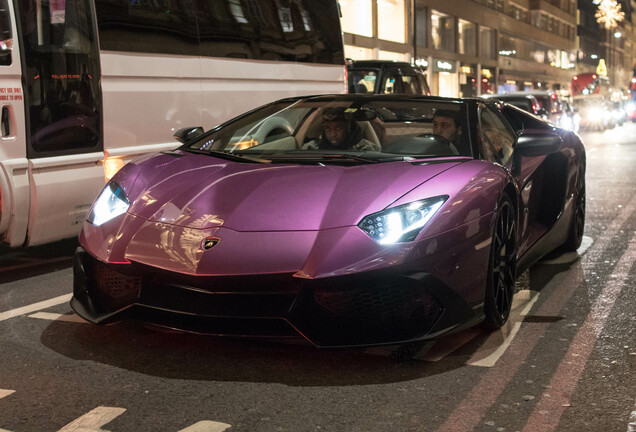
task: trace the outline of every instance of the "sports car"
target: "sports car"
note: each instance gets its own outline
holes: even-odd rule
[[[168,328],[213,335],[307,340],[319,348],[399,344],[430,339],[482,323],[496,329],[508,320],[517,276],[552,249],[577,250],[582,240],[585,218],[585,149],[577,133],[558,128],[529,113],[494,100],[376,95],[326,95],[284,99],[265,105],[205,132],[199,127],[180,129],[174,136],[184,144],[174,150],[147,155],[126,165],[112,178],[95,201],[80,232],[80,246],[75,254],[72,308],[87,321],[103,324],[132,319]],[[352,148],[339,148],[340,142],[325,142],[333,112],[338,112]],[[443,115],[454,134],[441,134],[436,121]]]

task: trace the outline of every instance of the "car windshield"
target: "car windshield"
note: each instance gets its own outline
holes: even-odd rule
[[[403,100],[361,97],[345,99],[291,99],[270,104],[229,122],[185,145],[182,149],[200,153],[225,154],[238,158],[261,158],[270,161],[325,162],[352,161],[357,163],[386,161],[409,158],[472,157],[470,142],[462,130],[466,131],[466,103],[454,100]]]

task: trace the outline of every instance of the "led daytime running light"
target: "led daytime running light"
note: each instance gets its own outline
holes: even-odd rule
[[[379,243],[383,245],[412,241],[416,238],[420,231],[442,206],[449,196],[440,196],[414,202],[391,208],[366,216],[357,226]]]

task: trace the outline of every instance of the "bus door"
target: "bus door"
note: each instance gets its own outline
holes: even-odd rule
[[[24,94],[21,79],[21,64],[19,42],[15,37],[16,33],[16,23],[13,17],[15,16],[12,3],[8,0],[0,0],[0,157],[0,238],[13,246],[20,246],[23,242],[27,227],[27,217],[29,209],[29,194],[28,161],[26,157],[26,151]]]
[[[24,129],[18,131],[19,142],[26,150],[28,180],[21,180],[20,184],[28,183],[28,194],[17,190],[14,195],[29,196],[28,214],[16,213],[12,216],[28,220],[23,242],[27,245],[41,244],[60,239],[76,236],[94,199],[104,185],[102,115],[99,56],[94,18],[93,2],[82,0],[19,0],[14,3],[21,57],[23,109],[25,121]],[[17,230],[12,244],[19,239]],[[13,49],[14,57],[19,52]]]

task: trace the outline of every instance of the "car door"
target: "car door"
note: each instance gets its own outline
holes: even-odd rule
[[[27,156],[27,140],[25,132],[25,109],[24,90],[22,84],[22,67],[20,53],[19,40],[16,35],[16,24],[14,20],[13,3],[7,0],[0,0],[0,100],[1,122],[0,151],[0,236],[3,241],[13,246],[18,246],[23,243],[27,229],[29,206],[29,166]]]
[[[562,213],[565,200],[565,188],[567,181],[567,158],[558,151],[554,152],[538,150],[529,152],[520,150],[514,147],[512,156],[507,166],[516,181],[520,191],[519,249],[520,255],[529,249],[553,227]],[[550,124],[544,122],[514,107],[508,106],[502,106],[500,112],[506,122],[513,130],[515,138],[522,134],[543,137],[556,136]]]
[[[424,95],[426,94],[424,90],[421,85],[420,81],[415,73],[405,73],[400,76],[401,93],[409,95]]]

